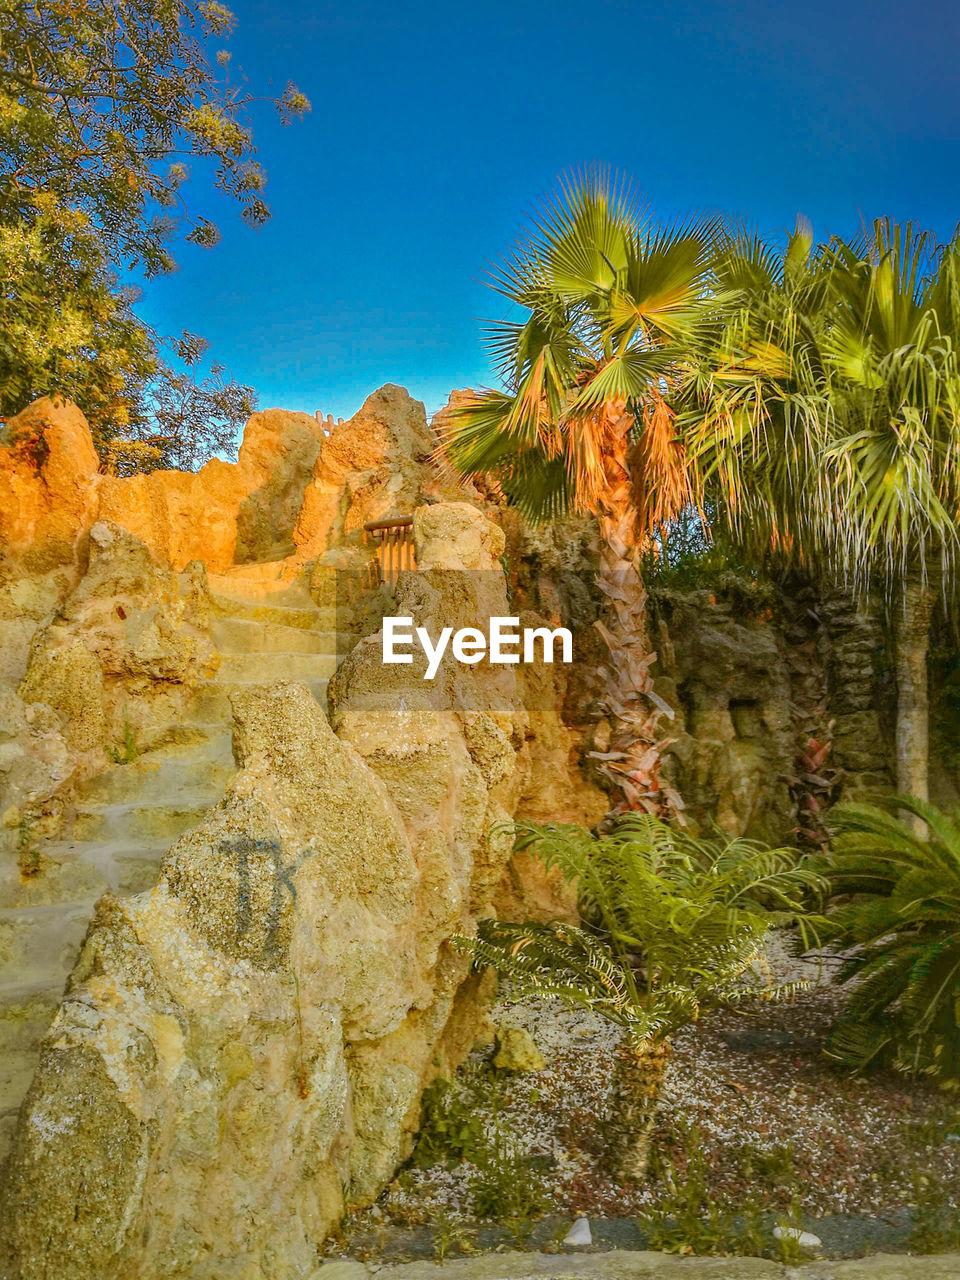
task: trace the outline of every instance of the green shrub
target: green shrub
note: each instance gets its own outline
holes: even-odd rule
[[[124,717],[124,732],[122,744],[108,746],[107,751],[108,756],[114,764],[123,765],[130,763],[135,759],[138,753],[134,734],[125,708]]]
[[[482,1120],[472,1097],[447,1079],[438,1076],[423,1094],[421,1127],[412,1162],[419,1168],[426,1168],[436,1164],[455,1164],[465,1160],[474,1162],[485,1141]]]
[[[882,806],[850,803],[837,806],[830,814],[831,850],[823,867],[836,894],[853,895],[830,912],[823,939],[849,952],[838,975],[841,982],[855,982],[843,1012],[828,1037],[826,1052],[838,1061],[858,1069],[885,1063],[905,1073],[934,1075],[946,1082],[960,1082],[960,814],[950,815],[923,801],[895,796]],[[926,837],[915,835],[897,813],[898,809],[919,817],[926,826]]]
[[[913,1213],[913,1227],[909,1241],[911,1251],[926,1254],[950,1251],[960,1248],[960,1215],[948,1188],[938,1174],[933,1171],[919,1172],[914,1173],[915,1202]]]
[[[738,1164],[743,1185],[751,1185],[759,1173],[762,1190],[750,1195],[739,1195],[734,1203],[717,1196],[710,1180],[709,1169],[698,1125],[678,1123],[675,1137],[682,1155],[682,1169],[675,1169],[666,1155],[656,1152],[651,1162],[653,1175],[663,1190],[655,1207],[638,1218],[638,1225],[650,1248],[673,1253],[701,1256],[776,1256],[783,1261],[798,1261],[803,1252],[789,1235],[777,1242],[771,1233],[774,1225],[800,1227],[799,1184],[790,1148],[762,1151],[743,1146]],[[788,1216],[775,1213],[776,1202],[789,1194],[792,1210]]]
[[[773,926],[797,920],[805,941],[815,939],[816,921],[804,913],[804,895],[821,887],[821,878],[789,848],[771,849],[751,840],[724,835],[699,839],[660,820],[631,813],[621,818],[612,832],[598,838],[579,826],[517,824],[517,849],[530,849],[577,887],[582,923],[481,921],[476,939],[457,938],[457,946],[472,953],[478,965],[492,965],[512,981],[517,998],[530,994],[558,998],[573,1007],[586,1007],[622,1027],[636,1046],[666,1038],[712,1007],[737,1004],[753,994],[773,999],[793,992],[801,983],[773,989],[757,979],[752,969]]]
[[[805,983],[777,987],[761,982],[755,967],[773,925],[797,920],[805,938],[815,937],[812,919],[804,915],[804,896],[822,883],[789,849],[771,849],[743,838],[698,839],[653,817],[629,813],[609,834],[598,837],[577,826],[518,824],[517,848],[531,849],[577,887],[582,923],[480,921],[477,938],[457,938],[457,945],[471,953],[477,965],[491,965],[512,981],[515,998],[530,994],[557,998],[572,1007],[585,1007],[624,1029],[614,1074],[614,1117],[607,1156],[612,1173],[622,1182],[639,1182],[645,1173],[655,1108],[669,1061],[671,1036],[712,1008],[736,1005],[752,997],[783,998]]]

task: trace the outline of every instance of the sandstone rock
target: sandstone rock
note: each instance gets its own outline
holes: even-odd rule
[[[247,421],[238,457],[238,471],[259,481],[240,503],[236,520],[236,542],[232,558],[235,563],[280,559],[295,552],[293,533],[324,437],[320,424],[309,414],[270,409],[256,413]]]
[[[41,703],[55,710],[61,717],[67,742],[77,751],[85,751],[103,747],[106,735],[106,719],[103,702],[103,672],[96,657],[79,637],[63,629],[55,632],[56,643],[40,643],[35,646],[27,672],[17,692],[25,703]]]
[[[95,504],[94,482],[98,469],[98,460],[85,418],[73,403],[42,398],[8,421],[0,433],[0,548],[27,554],[27,566],[36,571],[55,563],[73,559],[81,533],[90,525]]]
[[[275,1257],[291,1275],[306,1273],[308,1258],[348,1203],[369,1203],[411,1148],[422,1090],[439,1067],[450,1073],[472,1044],[490,993],[490,976],[469,974],[469,960],[448,943],[452,934],[472,930],[477,904],[486,904],[510,856],[510,838],[489,832],[512,812],[523,784],[525,714],[512,673],[449,670],[429,694],[415,687],[416,668],[383,668],[373,636],[344,661],[331,701],[332,730],[313,699],[299,685],[234,691],[235,755],[242,768],[223,801],[166,855],[156,889],[129,900],[103,899],[55,1021],[17,1131],[2,1212],[6,1246],[26,1277],[149,1274],[220,1275],[240,1259],[267,1275]],[[123,600],[124,612],[154,598],[157,618],[173,606],[163,573],[126,533],[99,527],[91,539],[91,569],[36,650],[59,653],[81,636],[94,647],[115,681],[143,678],[154,688],[166,683],[178,652],[189,668],[194,650],[153,650],[149,667],[138,670],[104,604]],[[482,575],[447,569],[405,577],[410,606],[433,625],[506,604],[502,572]],[[109,1165],[102,1196],[86,1196],[81,1170]],[[61,1080],[73,1081],[90,1122],[74,1123]],[[170,633],[188,636],[194,627],[186,604]],[[47,1256],[36,1242],[54,1235],[62,1242]],[[198,580],[196,609],[201,624],[204,594]]]
[[[24,701],[50,705],[61,715],[66,739],[78,752],[104,748],[107,738],[122,739],[126,722],[141,736],[149,733],[153,702],[158,701],[156,717],[163,723],[174,717],[169,700],[182,700],[199,679],[214,673],[219,659],[208,632],[209,612],[202,569],[191,590],[183,593],[174,574],[154,562],[146,546],[122,528],[100,521],[90,530],[88,570],[53,619],[34,636],[28,669],[19,691]]]
[[[451,569],[471,571],[500,571],[499,560],[505,546],[505,537],[502,531],[474,507],[464,503],[439,503],[418,508],[414,517],[414,535],[418,570]]]
[[[500,1070],[516,1072],[529,1072],[542,1070],[547,1065],[543,1056],[529,1032],[522,1027],[506,1026],[498,1030],[498,1050],[493,1060],[493,1065]]]
[[[335,427],[321,447],[312,482],[308,485],[294,535],[300,558],[311,559],[347,537],[359,538],[364,522],[411,514],[423,501],[425,486],[435,485],[436,476],[430,461],[438,439],[428,425],[423,404],[412,399],[405,389],[388,383],[368,397],[358,414]]]
[[[241,502],[260,477],[249,477],[233,464],[215,459],[208,462],[195,474],[176,471],[159,471],[123,478],[104,476],[99,478],[97,516],[123,528],[143,542],[161,563],[177,572],[192,560],[202,559],[211,572],[221,571],[233,563],[236,545],[237,517]]]
[[[54,1025],[18,1133],[2,1220],[24,1276],[127,1275],[133,1265],[157,1274],[176,1273],[208,1255],[211,1275],[241,1254],[254,1258],[282,1255],[288,1268],[302,1267],[341,1210],[354,1112],[345,1046],[346,1036],[381,1038],[402,1025],[412,1004],[432,998],[416,962],[411,893],[414,871],[402,825],[381,784],[333,734],[305,689],[290,685],[267,693],[251,691],[237,701],[238,736],[245,768],[231,794],[200,828],[173,846],[156,890],[126,902],[104,899]],[[245,1211],[250,1202],[272,1206],[257,1229]],[[83,1169],[102,1171],[96,1189],[86,1190]],[[382,1116],[383,1130],[397,1131],[402,1115]],[[184,1237],[181,1221],[191,1221],[196,1236]],[[44,1252],[48,1232],[63,1242]],[[85,1102],[82,1122],[70,1113]]]

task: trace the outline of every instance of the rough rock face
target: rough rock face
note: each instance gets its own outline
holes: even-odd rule
[[[247,422],[237,464],[240,471],[263,477],[262,482],[241,500],[237,514],[236,537],[233,560],[238,563],[280,559],[295,552],[293,531],[303,505],[304,491],[324,441],[323,433],[316,419],[307,414],[272,409],[256,413]]]
[[[821,640],[822,658],[827,675],[830,706],[834,721],[834,744],[832,762],[843,768],[846,776],[845,791],[848,796],[868,794],[892,789],[894,781],[888,735],[883,732],[878,707],[876,654],[883,651],[884,637],[876,600],[855,600],[850,594],[834,592],[825,596],[819,610],[823,625]]]
[[[209,611],[202,565],[196,566],[192,591],[183,596],[173,574],[154,563],[145,545],[119,527],[98,521],[87,538],[88,570],[32,634],[22,681],[5,691],[10,727],[9,767],[0,769],[0,813],[16,811],[0,841],[12,853],[13,828],[19,824],[19,841],[28,826],[33,839],[53,833],[71,780],[104,767],[106,746],[121,741],[129,728],[144,749],[158,725],[170,725],[196,681],[214,671],[219,659],[209,636]]]
[[[27,552],[27,568],[35,572],[74,558],[78,537],[95,520],[96,496],[90,483],[99,465],[88,426],[80,410],[72,404],[55,405],[47,398],[35,402],[20,414],[8,420],[0,433],[0,547]]]
[[[353,1121],[345,1046],[353,1039],[380,1039],[401,1025],[414,1005],[430,1006],[434,996],[416,959],[412,893],[417,873],[402,825],[384,787],[333,734],[313,699],[299,686],[286,686],[237,697],[237,730],[244,769],[226,800],[201,827],[171,848],[154,891],[127,901],[103,899],[53,1026],[19,1127],[5,1212],[17,1260],[8,1275],[37,1276],[225,1275],[238,1255],[261,1262],[264,1276],[281,1274],[269,1259],[283,1257],[284,1274],[303,1274],[315,1258],[312,1247],[343,1209],[341,1186],[368,1171],[351,1169],[349,1136]],[[255,1206],[259,1227],[250,1222],[246,1206]]]
[[[516,676],[510,668],[447,666],[431,686],[418,666],[383,668],[377,635],[358,644],[332,682],[331,726],[305,688],[292,683],[234,691],[235,755],[241,768],[223,801],[165,854],[157,887],[134,898],[102,897],[20,1116],[0,1210],[5,1253],[0,1273],[12,1280],[172,1276],[307,1276],[316,1264],[316,1246],[349,1203],[370,1201],[410,1148],[422,1090],[440,1066],[449,1071],[471,1044],[489,993],[449,941],[490,907],[510,857],[510,838],[493,828],[515,811],[527,781],[535,742]],[[417,528],[470,530],[471,570],[437,569],[400,575],[399,604],[426,626],[484,624],[490,612],[509,612],[498,556],[502,536],[471,509],[438,504]],[[122,594],[109,569],[109,550],[126,536],[99,528],[93,540],[104,560],[62,625],[81,626],[109,665],[130,672],[131,655],[104,619],[103,602]],[[146,651],[161,673],[171,656],[158,641]],[[429,562],[429,538],[417,547]]]
[[[390,514],[410,514],[426,497],[457,496],[460,489],[429,463],[437,444],[421,403],[390,383],[370,396],[356,415],[326,434],[318,420],[306,414],[273,409],[255,413],[247,422],[236,465],[213,459],[195,474],[162,470],[130,477],[101,475],[86,420],[74,404],[41,399],[7,422],[0,436],[0,546],[6,554],[27,555],[32,572],[82,558],[83,535],[99,518],[117,524],[143,541],[158,562],[178,571],[195,559],[202,560],[211,574],[233,565],[293,557],[299,562],[312,559],[362,529],[363,522]]]
[[[307,559],[321,555],[334,546],[358,538],[365,522],[410,514],[428,498],[464,496],[455,481],[446,479],[429,464],[439,442],[427,421],[423,404],[413,399],[403,387],[387,384],[367,398],[359,412],[346,422],[338,424],[324,441],[293,533],[300,558]]]
[[[795,755],[789,671],[776,632],[760,609],[751,620],[741,608],[736,616],[731,600],[706,590],[687,593],[664,593],[658,597],[658,612],[664,623],[659,640],[655,691],[676,709],[676,718],[665,727],[675,741],[671,749],[678,787],[692,816],[701,822],[712,820],[730,832],[776,841],[787,837],[792,823],[792,801],[787,782]]]

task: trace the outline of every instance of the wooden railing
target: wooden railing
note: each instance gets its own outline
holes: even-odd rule
[[[364,533],[376,544],[376,556],[381,581],[395,587],[399,571],[416,569],[413,536],[413,516],[408,516],[368,522],[363,525]]]

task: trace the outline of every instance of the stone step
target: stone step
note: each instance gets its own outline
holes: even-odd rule
[[[260,621],[244,618],[218,618],[211,623],[212,638],[223,656],[250,653],[336,653],[339,647],[352,642],[352,637],[339,635],[334,631],[287,626],[277,622]]]
[[[185,723],[178,727],[184,730],[184,737],[178,741],[169,741],[140,757],[144,760],[153,759],[196,759],[218,764],[230,764],[233,760],[231,725],[225,717],[218,715],[208,720],[202,718],[197,704],[192,702]]]
[[[304,574],[303,566],[290,559],[262,561],[231,565],[218,575],[210,575],[211,579],[216,578],[238,583],[257,583],[265,581],[272,581],[282,582],[288,585],[301,579]]]
[[[195,791],[183,790],[179,795],[170,797],[166,804],[152,803],[77,804],[69,843],[94,841],[109,842],[141,839],[171,843],[180,835],[199,824],[210,810],[223,797],[222,787]]]
[[[271,601],[251,600],[214,594],[213,601],[221,617],[263,622],[309,630],[329,631],[337,629],[339,618],[341,626],[346,612],[334,606],[318,606],[308,599],[305,603],[293,604]]]
[[[79,904],[91,902],[105,892],[128,894],[141,892],[155,885],[160,861],[170,841],[165,839],[158,841],[55,841],[41,846],[41,868],[35,875],[21,876],[16,866],[6,866],[0,874],[0,909],[18,909],[63,904]]]
[[[330,677],[335,673],[338,662],[336,653],[297,653],[267,652],[230,655],[224,658],[214,678],[218,682],[228,684],[268,684],[291,681],[307,681]]]
[[[0,1004],[7,1000],[11,991],[18,992],[24,987],[57,986],[60,991],[74,963],[87,930],[96,897],[82,902],[0,910],[0,947],[5,958],[3,966],[4,977],[0,982]]]
[[[223,758],[226,753],[220,750],[216,756],[196,749],[178,754],[150,753],[123,765],[114,766],[88,781],[78,790],[77,801],[81,804],[104,804],[135,803],[141,806],[155,803],[165,805],[182,791],[194,791],[199,788],[206,792],[222,794],[236,770],[232,753],[231,737],[225,733],[223,737],[229,750],[229,758]]]
[[[291,607],[311,607],[313,602],[306,585],[278,578],[245,578],[223,575],[210,575],[208,579],[209,590],[216,596],[225,598],[228,602],[257,603],[281,604]]]

